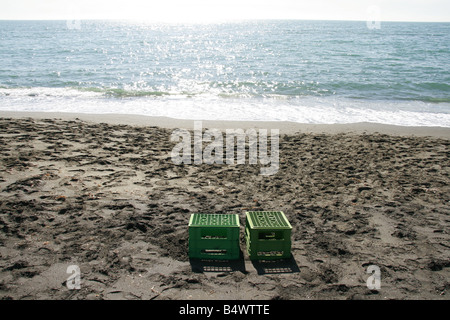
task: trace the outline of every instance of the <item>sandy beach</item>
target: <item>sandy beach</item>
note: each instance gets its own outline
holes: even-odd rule
[[[260,165],[174,164],[170,158],[174,144],[169,137],[175,128],[193,129],[193,121],[135,116],[0,112],[0,299],[183,299],[256,299],[260,300],[283,299],[450,299],[450,187],[450,129],[434,127],[402,127],[364,123],[348,125],[310,125],[274,122],[203,122],[203,128],[258,128],[279,129],[279,171],[273,176],[260,176]],[[254,263],[248,259],[242,231],[240,241],[241,259],[232,262],[190,261],[188,255],[188,220],[192,213],[233,213],[239,215],[243,232],[245,211],[283,211],[292,225],[292,260]],[[73,264],[80,267],[81,289],[69,290],[67,268]],[[366,270],[374,264],[381,270],[380,289],[369,289],[366,282],[370,275]]]

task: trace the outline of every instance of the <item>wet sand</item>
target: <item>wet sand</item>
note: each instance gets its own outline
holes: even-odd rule
[[[450,129],[401,127],[366,124],[344,125],[303,125],[287,123],[203,122],[203,128],[280,128],[280,169],[274,176],[260,176],[260,165],[175,165],[171,160],[171,151],[175,144],[169,138],[175,127],[192,129],[193,121],[113,115],[107,116],[0,112],[0,159],[0,298],[5,299],[382,299],[449,299],[450,277],[450,205],[449,175]],[[292,225],[292,259],[278,262],[251,262],[247,256],[242,232],[240,241],[242,258],[234,262],[190,261],[188,257],[188,220],[191,213],[239,213],[242,230],[247,210],[283,210]],[[81,290],[67,289],[67,267],[78,264],[81,272]],[[373,291],[366,286],[370,265],[379,266],[381,273],[381,288]]]

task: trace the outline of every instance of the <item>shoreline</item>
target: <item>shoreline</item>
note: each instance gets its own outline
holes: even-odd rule
[[[220,130],[241,128],[244,129],[252,128],[259,129],[279,129],[281,134],[309,133],[318,134],[336,134],[343,133],[366,134],[373,134],[375,133],[402,136],[431,137],[438,138],[450,139],[450,128],[444,127],[408,126],[401,126],[367,122],[340,124],[317,124],[299,123],[283,121],[256,121],[202,120],[203,128],[215,128]],[[116,125],[120,124],[138,126],[156,126],[161,128],[170,129],[182,128],[183,129],[193,129],[193,122],[201,120],[180,119],[165,117],[157,117],[129,114],[99,114],[52,112],[0,111],[0,118],[24,118],[47,119],[73,120],[78,119],[86,122],[97,123],[104,123]]]

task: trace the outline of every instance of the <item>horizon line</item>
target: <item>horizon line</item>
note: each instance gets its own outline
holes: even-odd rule
[[[325,21],[348,22],[367,22],[367,20],[357,19],[333,19],[295,18],[251,18],[243,19],[245,18],[237,19],[217,19],[217,21],[203,21],[196,22],[179,20],[179,22],[171,20],[170,21],[158,20],[149,20],[137,18],[77,18],[75,17],[65,18],[4,18],[0,17],[0,21],[68,21],[72,20],[89,21],[131,21],[151,23],[161,23],[174,24],[178,23],[195,24],[211,24],[233,22],[258,21]],[[379,19],[380,22],[424,23],[450,23],[450,21],[408,20],[387,20]]]

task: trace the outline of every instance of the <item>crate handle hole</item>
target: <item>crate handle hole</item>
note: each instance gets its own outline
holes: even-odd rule
[[[214,255],[223,255],[227,254],[227,250],[223,249],[204,249],[200,252],[203,254]]]

